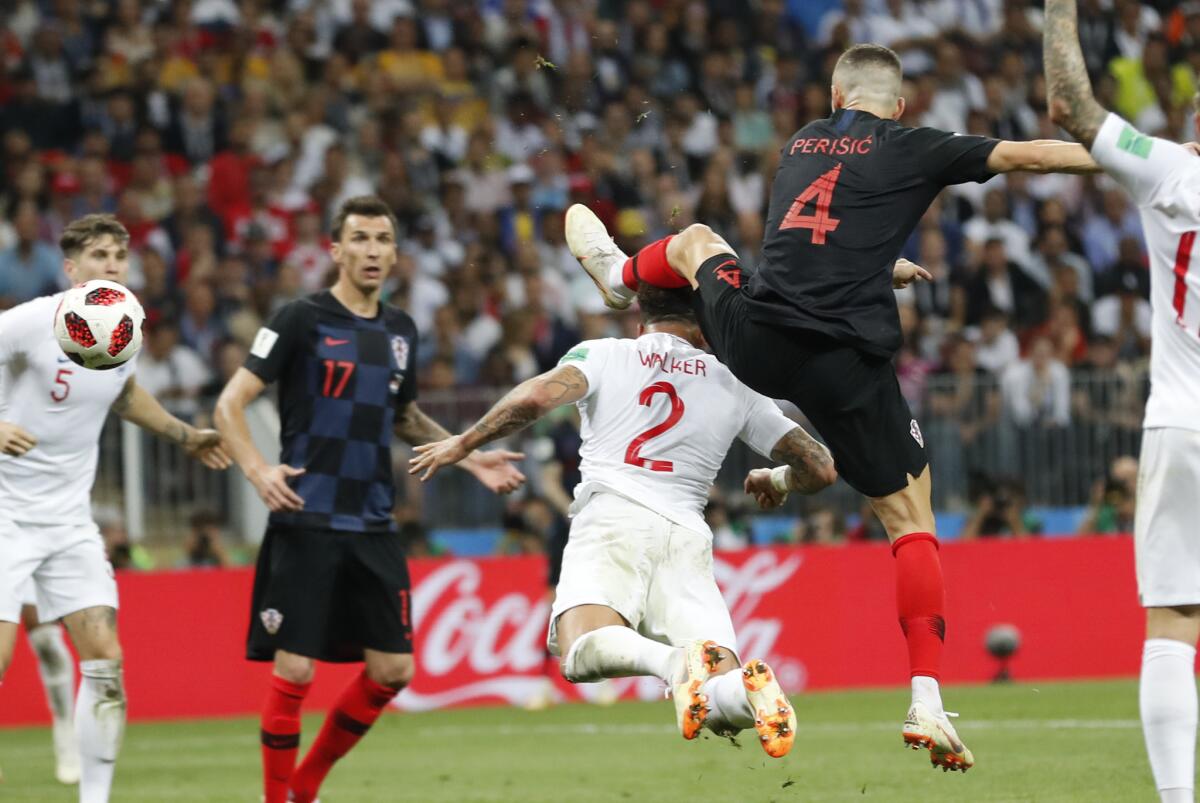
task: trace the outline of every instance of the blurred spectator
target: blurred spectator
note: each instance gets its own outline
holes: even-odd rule
[[[1062,427],[1070,423],[1070,383],[1068,369],[1055,356],[1055,345],[1047,336],[1038,336],[1030,345],[1028,357],[1010,366],[1004,373],[1001,380],[1001,388],[1006,416],[1020,427]]]
[[[980,537],[1013,536],[1019,537],[1027,535],[1034,530],[1026,512],[1025,492],[1022,483],[1011,479],[988,482],[979,491],[975,500],[973,512],[960,533],[961,540],[973,540]]]
[[[56,290],[65,285],[65,276],[62,271],[62,258],[57,248],[37,239],[39,220],[36,206],[29,200],[18,205],[13,221],[16,243],[0,254],[0,307],[9,307]]]
[[[729,508],[714,488],[704,512],[705,520],[713,535],[713,550],[735,550],[745,548],[750,542],[748,533],[741,527],[736,526],[731,517]]]
[[[995,428],[1000,419],[1001,401],[995,378],[976,362],[976,345],[964,338],[954,338],[947,345],[947,361],[933,376],[928,401],[929,415],[924,424],[931,464],[938,466],[939,481],[935,486],[939,507],[959,507],[966,501],[966,479],[971,472],[984,470],[987,460],[997,449]]]
[[[844,516],[830,506],[819,506],[806,514],[803,518],[798,521],[798,543],[827,545],[841,543],[846,540],[846,528]]]
[[[987,240],[982,249],[980,266],[975,274],[966,284],[966,324],[978,325],[989,306],[1004,311],[1019,329],[1041,322],[1045,318],[1046,304],[1045,292],[1040,286],[1009,259],[1004,239],[994,238]]]
[[[185,421],[192,422],[200,410],[199,398],[202,390],[209,382],[211,376],[207,361],[189,347],[180,343],[178,327],[171,321],[154,315],[144,327],[145,337],[144,348],[138,361],[138,383],[162,402],[167,410]]]
[[[1142,240],[1141,225],[1136,210],[1132,207],[1124,190],[1114,186],[1103,193],[1100,213],[1089,217],[1082,228],[1081,237],[1084,244],[1084,252],[1094,272],[1098,275],[1106,274],[1116,263],[1120,254],[1120,243],[1123,238],[1132,238],[1140,244]]]
[[[979,366],[997,376],[1002,375],[1006,369],[1017,361],[1020,353],[1018,338],[1014,332],[1008,328],[1009,317],[1006,312],[991,306],[983,312],[978,327],[968,332],[977,346],[976,353],[976,361]]]
[[[1128,534],[1133,532],[1136,503],[1136,477],[1138,464],[1136,458],[1126,456],[1116,459],[1107,473],[1095,482],[1087,510],[1079,525],[1078,534]]]
[[[509,505],[502,524],[503,532],[497,546],[497,553],[503,555],[517,555],[540,554],[544,552],[555,525],[555,513],[545,500],[538,497],[530,497],[521,502],[514,502]]]
[[[96,516],[100,522],[100,529],[107,557],[114,570],[149,570],[155,568],[154,559],[142,545],[131,541],[123,523],[114,517]]]
[[[188,568],[226,568],[234,565],[224,546],[221,530],[222,522],[218,515],[208,510],[194,513],[190,520],[190,531],[184,543],[184,566]]]
[[[1107,294],[1096,302],[1092,310],[1092,327],[1095,334],[1110,337],[1116,346],[1118,357],[1125,359],[1132,359],[1149,353],[1152,321],[1150,302],[1142,296],[1141,282],[1144,272],[1136,268],[1128,268],[1120,271],[1117,277],[1115,292]]]

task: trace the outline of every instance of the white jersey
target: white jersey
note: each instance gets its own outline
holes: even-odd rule
[[[37,438],[37,445],[19,458],[0,454],[0,509],[15,521],[42,524],[85,522],[91,521],[90,495],[97,467],[100,433],[110,408],[133,372],[133,361],[111,370],[90,370],[74,364],[61,350],[53,333],[54,317],[62,294],[35,299],[0,314],[0,421],[17,424]]]
[[[766,457],[783,436],[796,427],[771,400],[745,387],[713,356],[672,335],[652,332],[637,339],[607,339],[582,342],[559,362],[577,367],[588,379],[588,393],[577,403],[581,414],[581,482],[575,491],[574,514],[598,491],[609,490],[633,500],[690,529],[707,533],[703,512],[711,485],[735,437]]]
[[[1196,241],[1200,226],[1200,159],[1176,143],[1142,134],[1116,114],[1109,114],[1093,143],[1092,154],[1098,163],[1129,192],[1139,209],[1149,252],[1151,285],[1152,337],[1150,369],[1151,391],[1144,421],[1145,428],[1174,427],[1200,431],[1200,245]]]

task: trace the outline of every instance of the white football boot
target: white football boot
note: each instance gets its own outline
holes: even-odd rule
[[[567,210],[565,218],[565,237],[568,247],[600,291],[606,306],[615,310],[624,310],[630,306],[632,299],[632,290],[629,296],[624,296],[610,286],[609,278],[615,266],[622,266],[628,257],[617,247],[599,218],[587,207],[581,204],[574,204]]]
[[[80,779],[80,761],[79,748],[72,720],[60,721],[56,720],[53,724],[52,732],[56,764],[55,776],[58,781],[65,785],[77,784]]]
[[[924,748],[929,750],[932,767],[940,767],[945,771],[960,771],[964,773],[974,765],[973,755],[959,738],[948,718],[957,714],[944,713],[935,715],[924,702],[914,702],[909,710],[902,730],[904,742],[914,750]]]

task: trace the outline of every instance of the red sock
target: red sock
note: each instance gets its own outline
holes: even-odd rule
[[[622,273],[622,279],[627,288],[636,292],[640,281],[655,287],[670,289],[689,286],[689,282],[672,270],[667,261],[666,254],[667,245],[674,235],[670,235],[646,246],[625,262]]]
[[[286,803],[289,779],[295,765],[299,745],[301,725],[300,708],[310,684],[295,684],[272,674],[271,685],[261,717],[261,748],[263,768],[265,803]]]
[[[892,547],[896,562],[896,587],[899,621],[907,642],[911,676],[924,675],[938,680],[945,633],[945,599],[943,578],[936,537],[929,533],[917,532],[904,535],[893,543]]]
[[[391,700],[396,696],[398,690],[379,684],[368,678],[364,669],[344,690],[328,715],[317,738],[304,759],[293,774],[290,783],[290,788],[297,803],[310,803],[315,798],[321,784],[335,762],[344,756],[365,734]]]

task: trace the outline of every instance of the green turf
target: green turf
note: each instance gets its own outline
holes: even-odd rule
[[[716,738],[686,743],[675,734],[670,703],[622,704],[609,708],[571,705],[536,713],[496,708],[385,716],[359,747],[335,768],[323,791],[323,803],[398,801],[587,803],[591,801],[785,803],[796,801],[1155,801],[1137,718],[1135,685],[1130,681],[950,688],[946,702],[963,714],[959,731],[974,751],[979,765],[965,776],[930,769],[927,754],[903,750],[898,729],[908,700],[902,690],[815,694],[799,697],[800,737],[789,758],[769,760],[749,735],[742,735],[740,750]],[[117,773],[114,801],[259,801],[257,722],[246,719],[137,725],[129,729]],[[43,729],[0,730],[0,763],[6,775],[0,801],[73,801],[74,793],[54,784],[48,732]],[[319,724],[318,718],[305,718],[305,733],[311,736]]]

